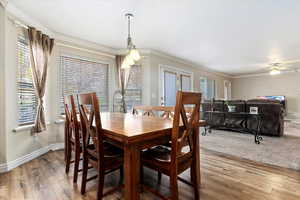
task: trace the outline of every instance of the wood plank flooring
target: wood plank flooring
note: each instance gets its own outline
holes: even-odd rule
[[[277,167],[269,166],[237,158],[206,150],[201,149],[201,162],[202,186],[200,190],[201,200],[300,200],[300,172]],[[89,182],[87,186],[87,193],[83,197],[80,193],[80,188],[81,176],[79,176],[78,184],[72,184],[72,169],[67,176],[64,169],[64,155],[63,151],[55,151],[46,154],[9,172],[0,175],[0,200],[95,200],[96,192],[96,188],[95,181]],[[164,175],[160,186],[156,182],[156,173],[150,170],[145,169],[145,184],[158,189],[165,194],[169,193],[168,186],[168,178]],[[180,200],[188,200],[193,199],[193,195],[192,188],[180,182],[179,187]],[[105,181],[106,189],[118,184],[119,177],[117,172],[108,176]],[[105,198],[106,200],[111,199],[122,199],[122,190]],[[159,199],[146,191],[141,196],[142,200]],[[182,176],[188,178],[190,172],[185,172]]]

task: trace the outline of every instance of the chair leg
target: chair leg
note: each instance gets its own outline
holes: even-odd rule
[[[64,140],[64,148],[65,146],[64,151],[64,155],[65,157],[64,158],[66,163],[67,159],[67,140],[68,142],[67,136],[68,132],[67,134],[67,126],[65,122],[64,130],[64,134],[65,132],[64,137],[65,137]]]
[[[120,179],[119,184],[121,185],[123,183],[124,175],[124,170],[122,165],[119,170],[120,170]]]
[[[161,184],[162,174],[161,172],[158,172],[158,184]]]
[[[67,141],[66,148],[66,167],[65,172],[68,173],[69,171],[71,160],[72,150],[70,146],[70,143],[69,145]]]
[[[197,169],[194,161],[190,169],[191,180],[193,185],[194,191],[194,198],[197,200],[198,200],[200,196],[199,195],[199,191],[198,187],[199,185],[198,180],[196,176],[197,171],[196,173],[196,171]]]
[[[87,179],[88,165],[88,159],[84,157],[86,157],[87,156],[83,156],[83,162],[82,177],[81,192],[82,195],[85,194],[86,188]]]
[[[79,170],[80,158],[80,154],[81,154],[79,149],[77,147],[75,151],[74,167],[74,171],[73,182],[76,183],[77,181]]]
[[[104,171],[99,171],[98,174],[98,185],[97,196],[97,200],[102,200],[103,196],[104,179]]]
[[[177,200],[179,199],[178,196],[178,188],[177,177],[177,173],[171,173],[170,180],[171,195],[171,199],[173,200]]]
[[[142,164],[140,167],[140,184],[141,182],[140,186],[141,188],[140,187],[140,192],[143,193],[143,189],[144,177],[144,169]]]

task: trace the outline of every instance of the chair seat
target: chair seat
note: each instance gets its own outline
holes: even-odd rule
[[[107,142],[103,142],[104,158],[109,158],[107,159],[121,157],[123,156],[123,151],[120,149],[112,145]],[[98,156],[95,148],[94,145],[89,145],[88,149],[88,153],[92,155],[93,157],[97,158]]]
[[[147,150],[142,153],[142,158],[143,160],[147,160],[149,159],[154,160],[160,162],[170,162],[171,160],[171,152],[170,148],[161,145]]]
[[[147,150],[142,153],[141,161],[142,159],[142,165],[143,165],[152,169],[157,170],[163,173],[168,175],[171,167],[171,148],[163,145],[161,145]],[[190,151],[186,152],[181,152],[179,156],[178,157],[178,163],[179,167],[178,168],[178,172],[179,174],[185,170],[190,166],[191,162],[192,155]]]

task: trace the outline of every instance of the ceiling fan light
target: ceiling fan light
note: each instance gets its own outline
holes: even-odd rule
[[[281,74],[281,71],[277,69],[273,69],[270,71],[270,75],[276,75]]]
[[[134,47],[135,48],[131,49],[129,54],[131,58],[135,61],[141,60],[140,59],[141,57],[138,50]]]

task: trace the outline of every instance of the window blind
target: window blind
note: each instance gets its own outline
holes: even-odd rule
[[[18,124],[21,125],[31,124],[34,122],[37,110],[37,100],[34,89],[31,68],[30,63],[29,40],[23,35],[18,35],[17,42],[17,59],[18,63],[17,84],[18,106]]]
[[[64,96],[83,93],[96,92],[98,98],[100,103],[101,111],[108,111],[109,107],[108,96],[108,91],[109,81],[108,74],[109,76],[108,64],[105,64],[88,60],[66,56],[60,56],[60,63],[61,64],[60,71],[60,82],[61,87],[60,106],[60,112],[64,114],[64,109],[63,100]],[[75,104],[77,107],[77,99],[75,98],[76,101]]]

